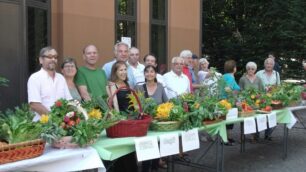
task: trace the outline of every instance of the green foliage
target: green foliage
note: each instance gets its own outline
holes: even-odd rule
[[[8,83],[10,81],[5,78],[0,76],[0,86],[8,86]]]
[[[29,106],[27,104],[23,104],[21,107],[17,107],[13,110],[8,109],[8,110],[3,113],[0,112],[0,138],[7,142],[11,144],[26,141],[32,140],[40,138],[40,135],[42,130],[42,126],[39,122],[32,122],[34,115],[30,110]]]
[[[84,102],[84,106],[86,109],[83,108],[79,102],[73,101],[69,101],[62,99],[58,100],[51,108],[51,112],[46,117],[47,119],[45,123],[42,116],[41,118],[41,122],[44,123],[43,128],[42,136],[46,141],[50,143],[61,138],[65,136],[72,136],[72,141],[80,146],[84,146],[93,143],[99,136],[103,129],[107,128],[115,124],[119,119],[117,115],[112,113],[112,111],[107,107],[106,103],[103,98],[96,98],[89,102]]]
[[[275,52],[279,62],[282,67],[281,78],[293,78],[304,79],[306,75],[302,68],[302,61],[306,54],[306,33],[305,29],[306,21],[306,1],[300,0],[287,0],[281,1],[277,0],[267,1],[251,1],[237,0],[219,1],[203,0],[203,35],[203,45],[202,50],[204,54],[210,56],[210,65],[215,66],[219,69],[223,69],[224,60],[233,59],[237,61],[238,68],[237,73],[238,78],[243,74],[247,61],[253,61],[257,63],[258,69],[262,69],[264,60],[271,51]]]

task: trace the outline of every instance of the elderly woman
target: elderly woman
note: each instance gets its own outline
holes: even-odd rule
[[[209,68],[209,63],[206,58],[201,58],[199,61],[199,67],[198,78],[198,82],[201,83],[210,76],[209,70],[208,66]]]
[[[239,81],[239,85],[242,90],[250,88],[255,88],[255,89],[263,91],[264,89],[263,84],[260,78],[255,75],[255,74],[257,67],[256,63],[252,62],[248,62],[246,66],[246,73],[241,77]]]
[[[63,75],[64,76],[68,86],[69,91],[73,99],[80,101],[81,101],[81,97],[74,82],[74,78],[77,72],[77,68],[76,61],[72,58],[65,58],[63,61],[62,65],[61,63],[61,71]]]
[[[264,61],[264,65],[265,69],[257,72],[256,75],[257,76],[261,79],[265,89],[267,90],[270,86],[277,85],[281,84],[280,83],[280,76],[278,72],[272,69],[274,68],[275,63],[273,59],[274,58],[268,58]]]

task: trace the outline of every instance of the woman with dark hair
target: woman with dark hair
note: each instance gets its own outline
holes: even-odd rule
[[[147,65],[144,69],[145,83],[142,85],[138,85],[134,88],[137,90],[143,92],[146,98],[150,97],[154,99],[157,104],[160,104],[168,101],[168,98],[163,87],[161,83],[158,82],[156,77],[157,75],[157,68],[152,65]],[[152,160],[144,161],[142,163],[142,172],[146,172],[150,171],[150,168],[156,170],[157,170],[158,166],[163,168],[167,168],[166,163],[161,159],[156,159]]]
[[[239,86],[235,80],[234,74],[235,74],[237,69],[236,66],[236,62],[233,60],[227,60],[224,65],[224,71],[223,80],[225,81],[225,85],[223,93],[223,97],[226,98],[228,97],[228,92],[233,92],[231,93],[236,94],[239,90],[240,92],[240,88]],[[226,126],[227,129],[228,141],[229,142],[224,145],[232,146],[235,145],[235,140],[232,138],[231,131],[233,129],[234,125],[232,124]]]
[[[123,111],[127,112],[129,107],[129,98],[127,97],[131,92],[129,89],[120,89],[123,87],[129,88],[127,73],[127,66],[125,62],[121,61],[118,61],[113,64],[111,71],[110,82],[106,88],[109,98],[111,98],[114,93],[119,89],[121,90],[119,90],[113,98],[113,104],[114,108],[118,111]],[[139,170],[138,169],[135,152],[131,153],[117,159],[115,163],[108,169],[108,171],[115,172],[120,172],[124,171],[129,172],[136,172]],[[112,163],[106,162],[106,166]]]
[[[155,100],[157,104],[160,104],[165,102],[168,101],[165,91],[162,85],[162,84],[158,83],[156,78],[157,72],[156,68],[152,65],[147,65],[144,70],[145,82],[143,85],[138,85],[134,88],[137,90],[144,92],[146,98],[151,97]]]
[[[107,87],[107,90],[109,98],[113,95],[118,88],[124,87],[129,88],[128,80],[127,75],[127,67],[126,63],[121,61],[117,61],[117,62],[113,64],[111,71],[110,82]],[[129,100],[127,96],[131,93],[131,91],[127,89],[121,89],[121,90],[117,92],[117,93],[113,98],[113,105],[116,111],[127,111],[129,106]]]
[[[67,57],[69,58],[64,58],[63,63],[61,65],[61,71],[63,75],[65,78],[66,82],[68,86],[69,91],[73,99],[80,101],[81,101],[81,97],[76,86],[74,82],[74,78],[77,72],[77,66],[76,62],[73,58]]]

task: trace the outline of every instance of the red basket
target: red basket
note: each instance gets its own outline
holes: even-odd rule
[[[118,93],[117,92],[123,89],[130,90],[135,97],[137,102],[139,106],[140,119],[136,120],[123,120],[118,123],[117,124],[106,129],[107,137],[113,138],[126,137],[136,137],[145,136],[147,133],[150,124],[152,119],[151,116],[142,114],[142,108],[138,97],[135,91],[127,87],[119,87],[115,92],[109,99],[108,104],[111,109],[114,96]]]

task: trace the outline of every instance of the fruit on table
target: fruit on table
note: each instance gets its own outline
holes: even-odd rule
[[[261,109],[261,110],[266,111],[272,111],[272,107],[270,106],[266,106],[266,107]]]
[[[247,112],[253,111],[253,108],[246,103],[247,102],[242,102],[241,106],[242,110],[242,111]]]

